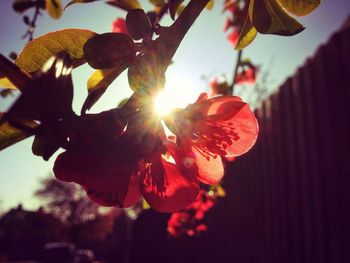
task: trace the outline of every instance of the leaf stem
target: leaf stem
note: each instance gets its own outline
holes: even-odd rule
[[[40,4],[39,0],[37,0],[37,3],[35,7],[35,11],[32,20],[30,21],[30,25],[28,25],[29,29],[28,27],[27,31],[22,38],[24,39],[25,38],[28,36],[28,43],[32,41],[34,37],[34,31],[36,27],[36,23],[37,19],[40,14]]]
[[[229,88],[229,94],[234,95],[234,88],[236,81],[238,70],[239,67],[241,63],[242,55],[243,51],[241,50],[239,50],[237,56],[236,64],[234,69],[232,83]]]

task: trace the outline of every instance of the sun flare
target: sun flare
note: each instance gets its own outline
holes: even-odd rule
[[[184,81],[179,81],[179,79],[168,77],[166,83],[164,90],[159,93],[155,98],[154,103],[154,107],[155,111],[158,115],[163,116],[168,114],[175,108],[185,108],[188,104],[193,103],[198,95],[191,87],[192,83]],[[193,92],[189,92],[190,89]]]

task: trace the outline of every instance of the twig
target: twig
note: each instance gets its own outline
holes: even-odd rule
[[[33,40],[34,36],[34,31],[36,27],[36,23],[39,15],[40,15],[40,6],[39,1],[38,3],[35,7],[35,11],[32,20],[30,22],[29,27],[27,31],[23,37],[22,37],[23,39],[29,36],[28,41],[29,42]]]

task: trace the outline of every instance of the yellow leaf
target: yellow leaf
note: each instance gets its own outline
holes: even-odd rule
[[[7,147],[20,141],[30,136],[31,135],[19,130],[12,126],[7,122],[4,122],[0,124],[0,150],[2,150]],[[36,122],[30,121],[21,121],[21,124],[27,127],[33,128],[37,126]],[[0,120],[1,118],[3,113],[0,113]]]
[[[144,198],[142,201],[142,208],[145,210],[147,210],[151,208],[150,206]]]
[[[251,21],[253,25],[259,33],[266,34],[273,34],[278,35],[289,36],[294,35],[302,31],[304,28],[300,23],[286,13],[277,0],[251,0],[249,6],[249,16]]]
[[[235,50],[240,50],[244,48],[250,44],[255,38],[257,34],[257,32],[253,25],[252,24],[249,18],[249,16],[247,16],[244,24],[242,30],[241,30],[239,39],[236,45]]]
[[[186,6],[182,4],[177,8],[177,12],[176,13],[178,17],[181,13],[182,13]]]
[[[120,74],[120,73],[124,71],[126,67],[118,67],[114,68],[101,70],[96,70],[89,78],[87,82],[87,87],[89,95],[88,96],[84,103],[83,107],[82,108],[82,112],[86,112],[86,110],[89,110],[94,104],[103,94],[109,86]]]
[[[310,13],[316,8],[318,7],[321,1],[322,0],[279,0],[280,4],[289,12],[298,16],[304,16]]]
[[[165,1],[163,0],[149,0],[149,2],[155,6],[160,7],[158,6],[163,6],[165,3]]]
[[[16,87],[8,78],[4,77],[0,77],[0,87],[2,88],[17,89]]]
[[[62,1],[60,0],[46,0],[46,8],[49,15],[54,19],[59,19],[61,16],[63,11],[62,8]]]
[[[79,66],[85,63],[86,61],[84,57],[83,47],[87,40],[96,35],[97,34],[89,30],[77,29],[67,29],[49,33],[31,41],[21,52],[16,60],[16,65],[30,73],[39,70],[45,63],[49,58],[63,50],[70,54],[72,60],[75,67]]]
[[[129,11],[134,9],[138,9],[142,8],[138,0],[110,0],[106,2],[106,3],[113,6],[118,7],[124,10]]]
[[[217,185],[216,191],[216,195],[219,197],[225,197],[226,195],[226,193],[224,189],[221,185]]]
[[[98,1],[102,1],[100,0],[71,0],[70,2],[65,5],[64,10],[66,10],[69,6],[80,3],[89,3]]]
[[[214,6],[214,0],[210,0],[206,6],[205,8],[209,10],[212,10]]]

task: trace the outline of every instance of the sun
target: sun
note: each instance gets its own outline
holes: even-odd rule
[[[198,95],[193,87],[193,83],[189,81],[181,80],[181,78],[171,77],[167,77],[166,84],[164,90],[157,94],[154,100],[154,109],[158,116],[163,116],[168,114],[175,108],[185,108],[188,104],[193,103]]]

